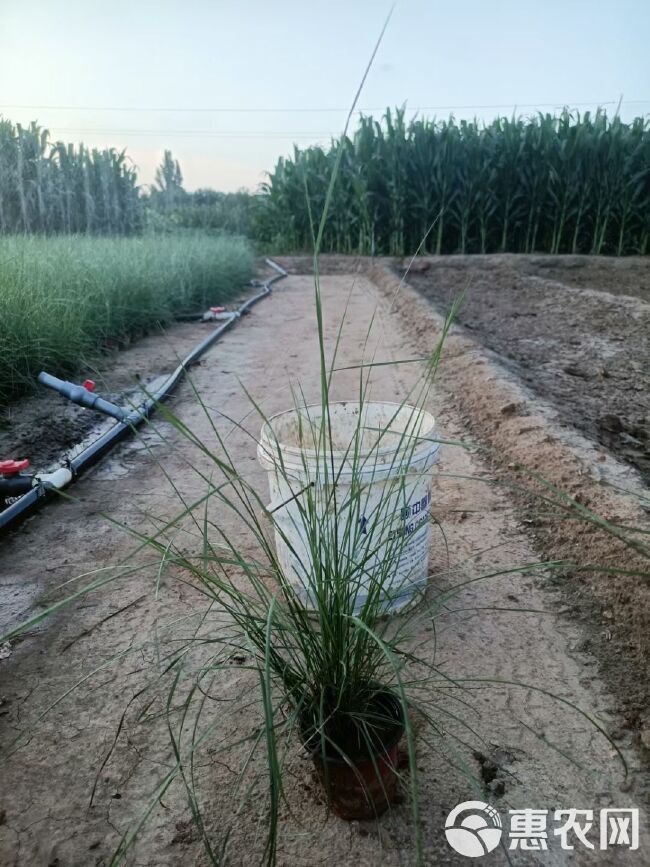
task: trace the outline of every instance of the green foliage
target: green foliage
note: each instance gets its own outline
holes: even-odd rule
[[[89,149],[82,144],[78,146],[51,141],[48,131],[33,123],[25,127],[0,118],[0,233],[49,233],[126,234],[137,232],[142,228],[143,212],[135,168],[130,162],[124,151]]]
[[[241,238],[211,237],[190,233],[178,236],[145,236],[137,238],[44,237],[0,237],[0,405],[28,388],[43,367],[54,374],[69,374],[112,342],[169,323],[177,312],[199,310],[226,300],[241,289],[252,273],[253,256],[249,244]]]
[[[427,251],[438,253],[530,252],[615,254],[648,253],[650,232],[650,127],[645,117],[626,125],[617,116],[610,120],[604,112],[523,118],[498,118],[490,124],[419,119],[406,123],[403,110],[387,111],[382,124],[363,116],[355,133],[333,142],[328,150],[318,146],[294,150],[292,158],[280,158],[265,187],[269,205],[258,224],[259,240],[286,250],[306,250],[312,245],[309,212],[320,214],[340,146],[343,152],[322,245],[323,252],[401,255],[414,253],[427,233]]]
[[[183,187],[182,173],[178,161],[173,158],[171,151],[165,149],[163,161],[156,171],[154,187],[152,191],[152,203],[166,213],[171,213],[182,204],[187,194]]]
[[[200,189],[194,192],[186,194],[181,207],[174,212],[171,218],[174,226],[229,233],[251,237],[257,237],[260,233],[260,224],[267,204],[265,196],[252,194],[244,190],[233,193],[224,193],[209,189]]]

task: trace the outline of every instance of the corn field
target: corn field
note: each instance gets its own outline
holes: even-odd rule
[[[140,230],[143,212],[135,170],[124,153],[109,149],[100,150],[50,141],[48,131],[33,123],[25,127],[0,118],[0,233],[58,233],[127,234]]]
[[[553,253],[633,254],[650,252],[650,127],[648,119],[639,117],[627,124],[600,111],[581,115],[564,111],[560,116],[542,115],[532,118],[500,118],[485,126],[476,122],[415,119],[407,123],[403,110],[386,111],[382,123],[363,116],[354,135],[333,141],[330,147],[295,148],[292,158],[280,159],[265,186],[269,206],[265,214],[263,236],[268,243],[294,251],[311,247],[310,215],[316,221],[324,204],[328,182],[340,149],[341,165],[323,243],[326,252],[400,255],[413,254],[425,238],[423,250],[434,253],[548,252]]]

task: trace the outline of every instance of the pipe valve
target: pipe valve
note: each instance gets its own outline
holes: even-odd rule
[[[28,468],[30,464],[28,459],[15,460],[14,459],[0,461],[0,501],[4,501],[5,507],[16,498],[28,492],[32,488],[34,476],[30,474],[23,474],[22,471]]]
[[[23,470],[28,468],[30,464],[28,459],[15,460],[11,459],[0,461],[0,475],[6,478],[17,475]]]
[[[37,376],[40,383],[58,392],[74,403],[97,411],[121,421],[126,417],[127,413],[117,405],[92,393],[95,386],[94,380],[87,380],[81,385],[62,380],[43,371]]]

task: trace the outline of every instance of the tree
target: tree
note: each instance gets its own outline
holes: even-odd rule
[[[173,158],[171,151],[165,149],[163,160],[156,172],[154,190],[164,211],[170,212],[177,208],[186,194],[182,186],[183,180],[182,173],[178,161]]]

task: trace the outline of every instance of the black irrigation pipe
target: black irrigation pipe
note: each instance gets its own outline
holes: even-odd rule
[[[69,478],[64,485],[46,484],[39,482],[0,513],[0,532],[26,517],[32,510],[46,501],[57,490],[70,484],[96,463],[118,443],[135,432],[138,426],[151,416],[158,404],[168,398],[187,372],[216,341],[256,304],[271,293],[274,284],[288,275],[284,269],[272,260],[267,258],[265,263],[277,272],[275,276],[261,283],[261,291],[248,300],[233,313],[232,317],[214,330],[189,353],[166,379],[160,388],[138,407],[133,410],[66,464],[64,469],[69,470]]]

